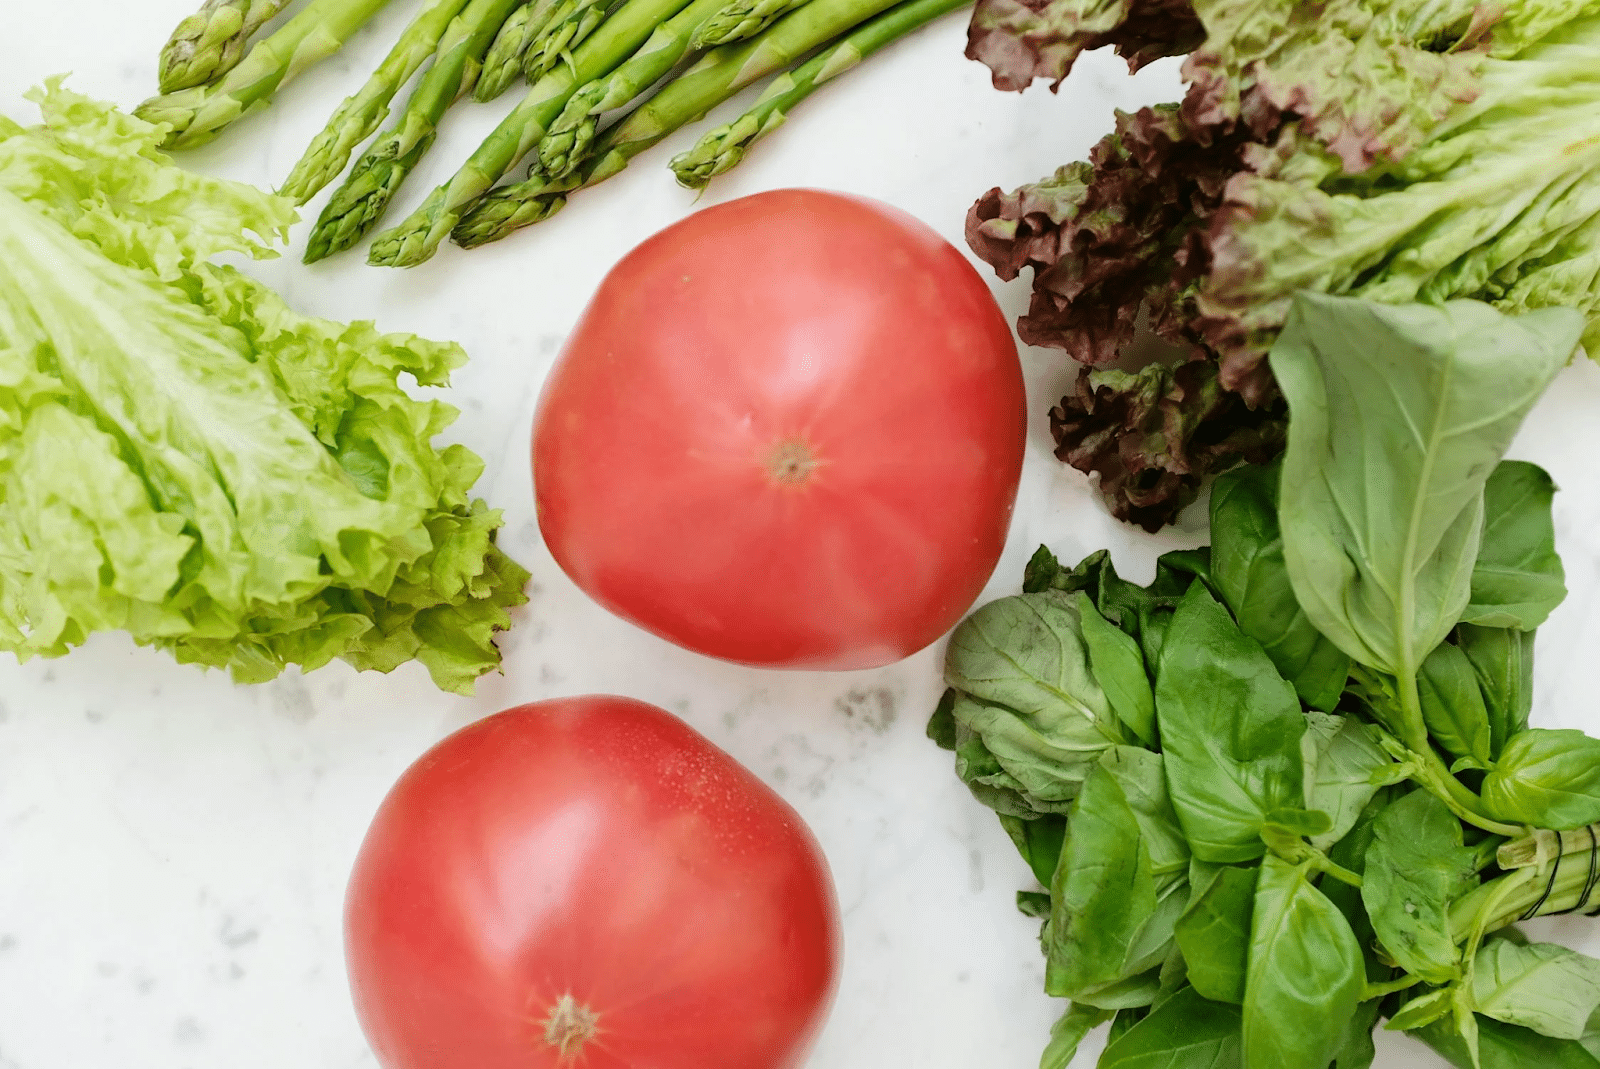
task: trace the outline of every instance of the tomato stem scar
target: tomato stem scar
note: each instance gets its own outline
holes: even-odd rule
[[[599,1015],[587,1006],[580,1003],[569,993],[564,993],[557,999],[544,1023],[543,1037],[546,1044],[556,1049],[561,1060],[575,1059],[588,1041],[594,1037],[598,1030]]]
[[[776,445],[767,457],[766,466],[772,479],[779,484],[798,485],[804,484],[821,463],[807,443],[791,438]]]

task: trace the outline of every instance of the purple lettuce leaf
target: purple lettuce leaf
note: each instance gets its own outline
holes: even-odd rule
[[[1203,32],[1189,0],[977,0],[969,27],[966,56],[990,67],[995,88],[1020,92],[1038,78],[1049,79],[1057,89],[1083,51],[1113,46],[1134,70],[1158,58],[1185,54],[1202,42]]]

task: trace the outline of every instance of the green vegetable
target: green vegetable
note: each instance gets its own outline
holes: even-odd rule
[[[245,44],[256,31],[286,6],[289,0],[206,0],[200,10],[181,21],[161,53],[159,67],[160,91],[167,93],[211,82],[234,68],[243,57]]]
[[[383,672],[416,658],[443,688],[470,693],[475,678],[499,664],[492,635],[506,626],[528,576],[492,544],[500,516],[468,496],[482,463],[461,445],[436,451],[429,442],[456,414],[442,402],[413,400],[397,383],[402,374],[437,387],[464,358],[458,347],[299,316],[248,275],[207,261],[223,251],[264,258],[293,218],[290,203],[247,187],[181,171],[157,150],[163,130],[62,89],[54,80],[40,93],[42,128],[0,127],[0,325],[0,604],[0,646],[23,656],[59,656],[97,630],[120,629],[189,663],[228,668],[241,682],[269,679],[291,663],[312,669],[334,658]]]
[[[1241,1017],[1238,1007],[1206,1000],[1191,988],[1185,988],[1110,1042],[1098,1064],[1100,1069],[1210,1069],[1241,1064]]]
[[[1495,818],[1562,830],[1600,821],[1600,740],[1573,729],[1560,730],[1529,728],[1511,737],[1492,771],[1485,778],[1482,790],[1485,807]]]
[[[1040,1060],[1039,1069],[1067,1069],[1075,1056],[1080,1045],[1089,1032],[1112,1018],[1113,1012],[1099,1008],[1071,1003],[1068,1009],[1052,1028],[1050,1040]]]
[[[1302,611],[1289,584],[1278,517],[1279,465],[1246,465],[1217,478],[1211,496],[1212,575],[1246,635],[1260,643],[1283,677],[1293,683],[1302,700],[1316,709],[1332,710],[1344,689],[1349,670],[1349,656],[1318,632]]]
[[[648,90],[689,51],[691,38],[723,0],[693,0],[688,6],[658,26],[649,38],[632,56],[608,75],[577,88],[537,146],[538,166],[551,178],[564,178],[588,157],[602,115],[624,106]]]
[[[1259,646],[1243,635],[1203,584],[1194,584],[1180,605],[1167,633],[1156,685],[1156,705],[1173,805],[1197,858],[1216,863],[1236,863],[1259,857],[1264,848],[1259,835],[1263,825],[1285,811],[1298,810],[1303,801],[1301,739],[1306,726],[1292,687],[1283,681]]]
[[[309,237],[304,258],[307,264],[352,247],[379,219],[399,187],[434,142],[441,119],[452,104],[470,90],[490,40],[516,0],[472,0],[449,24],[439,44],[437,58],[413,91],[396,125],[379,135],[323,209]]]
[[[1373,844],[1367,849],[1361,893],[1376,934],[1395,963],[1411,974],[1434,983],[1445,983],[1460,976],[1460,957],[1448,918],[1448,905],[1478,883],[1472,852],[1463,845],[1461,826],[1442,803],[1427,791],[1417,791],[1389,805],[1373,824]]]
[[[1457,642],[1474,669],[1484,701],[1491,732],[1491,753],[1497,757],[1509,738],[1527,727],[1532,705],[1533,632],[1504,628],[1461,624],[1456,629]]]
[[[1238,1005],[1244,1000],[1251,945],[1251,923],[1259,869],[1215,865],[1203,880],[1191,876],[1193,890],[1187,908],[1176,924],[1175,936],[1188,968],[1188,977],[1195,990],[1206,998]]]
[[[1473,981],[1474,1005],[1480,1014],[1559,1039],[1581,1040],[1592,1016],[1600,1006],[1600,961],[1551,943],[1521,944],[1508,940],[1492,940],[1475,957]]]
[[[726,0],[696,32],[690,46],[695,52],[748,38],[760,32],[778,18],[803,5],[810,0]]]
[[[1307,728],[1301,739],[1305,809],[1326,814],[1331,822],[1328,831],[1311,836],[1311,845],[1326,850],[1343,840],[1379,789],[1392,778],[1393,762],[1374,739],[1370,729],[1355,717],[1337,717],[1313,711],[1307,714]]]
[[[1527,1029],[1489,1020],[1481,1020],[1475,1052],[1445,1021],[1437,1023],[1412,1033],[1459,1069],[1600,1069],[1600,1059],[1578,1042],[1548,1038]]]
[[[891,0],[811,0],[747,43],[726,45],[709,52],[598,138],[584,167],[559,179],[532,172],[526,181],[492,191],[474,204],[451,231],[452,241],[469,248],[502,239],[519,228],[548,219],[575,189],[595,185],[623,171],[634,157],[656,144],[684,124],[695,121],[745,87],[792,64],[807,53],[893,5]],[[393,261],[403,266],[416,262],[408,252],[404,261]],[[387,253],[380,262],[391,262]]]
[[[1492,760],[1492,735],[1487,709],[1475,670],[1466,654],[1456,645],[1441,643],[1423,661],[1418,676],[1419,700],[1422,717],[1434,741],[1453,756],[1472,759],[1478,767],[1487,767]]]
[[[1089,655],[1092,671],[1122,725],[1145,745],[1154,746],[1156,736],[1154,694],[1139,645],[1130,635],[1107,622],[1100,614],[1087,593],[1079,591],[1075,596],[1080,631]]]
[[[1215,486],[1212,548],[1163,556],[1147,588],[1120,580],[1103,551],[1068,569],[1043,548],[1026,566],[1023,595],[982,606],[969,621],[1017,621],[958,631],[949,653],[951,691],[929,724],[978,798],[997,810],[1036,873],[1051,865],[1051,892],[1018,899],[1035,916],[1046,911],[1047,991],[1116,1012],[1101,1065],[1262,1069],[1366,1069],[1375,1061],[1374,1027],[1415,1032],[1459,1064],[1564,1066],[1600,1047],[1600,963],[1549,944],[1530,944],[1510,926],[1535,916],[1600,910],[1600,741],[1578,732],[1529,728],[1532,632],[1565,593],[1550,520],[1551,482],[1535,466],[1500,460],[1507,443],[1577,337],[1579,318],[1557,310],[1511,318],[1484,305],[1393,306],[1304,293],[1270,358],[1290,403],[1289,445],[1283,463],[1227,474]],[[1063,746],[1033,727],[1065,694],[1091,710],[1066,723],[1103,725],[1107,746]],[[1153,693],[1156,731],[1141,730],[1145,693]],[[1010,712],[984,720],[970,709],[988,701]],[[1077,1017],[1067,1047],[1076,1050],[1088,1017]]]
[[[168,147],[195,147],[212,139],[227,125],[265,106],[278,88],[309,67],[336,53],[356,31],[387,5],[388,0],[311,0],[310,4],[264,40],[253,46],[240,63],[214,84],[195,86],[148,99],[134,113],[144,121],[171,126],[164,143]]]
[[[559,116],[572,92],[580,85],[604,75],[626,59],[648,38],[657,24],[683,8],[688,0],[628,0],[572,53],[571,62],[540,79],[446,184],[435,189],[421,206],[398,226],[377,236],[369,254],[369,263],[388,266],[413,266],[430,258],[464,213],[540,141],[550,122]]]
[[[378,69],[369,78],[360,91],[345,100],[314,139],[277,192],[303,205],[343,170],[354,147],[371,135],[388,115],[388,102],[424,63],[434,55],[456,15],[466,6],[468,0],[431,0],[412,21]]]
[[[1025,342],[1064,349],[1079,374],[1051,422],[1061,457],[1096,474],[1117,516],[1154,527],[1171,520],[1206,476],[1273,455],[1283,416],[1275,374],[1264,361],[1302,290],[1397,305],[1479,299],[1511,314],[1565,305],[1586,317],[1585,348],[1600,353],[1600,141],[1595,140],[1600,10],[1579,0],[1517,3],[1339,0],[1316,6],[1224,0],[1048,0],[1020,6],[1008,0],[977,0],[967,54],[990,65],[1001,88],[1021,89],[1036,77],[1064,79],[1081,51],[1111,44],[1136,67],[1162,56],[1184,56],[1182,102],[1124,113],[1090,155],[1029,186],[983,194],[966,219],[969,244],[1005,280],[1031,268],[1034,297],[1018,328]],[[1132,346],[1137,322],[1195,356],[1176,373]]]
[[[1397,677],[1408,716],[1415,708],[1415,680],[1422,661],[1456,624],[1466,606],[1483,527],[1485,481],[1526,414],[1573,351],[1583,320],[1569,310],[1553,309],[1511,319],[1473,302],[1454,302],[1440,308],[1389,307],[1307,293],[1299,295],[1270,360],[1292,410],[1291,434],[1283,465],[1281,516],[1285,559],[1295,595],[1315,627],[1358,662]]]
[[[1073,598],[1053,591],[993,601],[963,623],[952,636],[946,663],[946,680],[955,691],[950,712],[956,722],[979,738],[999,768],[981,772],[995,784],[1019,790],[1037,811],[1064,810],[1108,747],[1123,740],[1122,729],[1091,667]],[[1005,781],[991,779],[1003,770]]]
[[[1555,550],[1551,503],[1556,488],[1548,474],[1534,464],[1503,460],[1485,484],[1485,524],[1481,551],[1474,565],[1470,601],[1461,618],[1466,624],[1532,630],[1544,622],[1550,611],[1566,597],[1563,566]]]
[[[879,49],[924,24],[965,5],[965,0],[913,0],[903,3],[866,22],[801,65],[773,79],[748,111],[727,124],[707,132],[691,149],[673,158],[670,165],[680,184],[697,190],[738,164],[752,145],[784,124],[793,108],[830,80],[850,70]],[[743,7],[745,0],[734,0],[733,6]],[[787,8],[794,0],[780,0]],[[756,9],[768,6],[757,0]]]
[[[539,37],[554,15],[559,0],[526,0],[502,22],[485,56],[482,69],[473,88],[473,98],[480,103],[496,99],[521,77],[524,56],[529,48]]]
[[[545,26],[530,44],[523,56],[523,76],[530,85],[536,84],[560,64],[572,62],[571,51],[581,45],[605,20],[616,7],[614,0],[558,0]]]
[[[1307,866],[1294,866],[1271,854],[1262,863],[1252,914],[1250,958],[1243,1003],[1242,1036],[1243,1066],[1282,1069],[1325,1069],[1341,1047],[1346,1026],[1362,996],[1364,973],[1361,949],[1344,916],[1307,880]]]
[[[1048,886],[1057,867],[1065,835],[1066,820],[1059,816],[1049,816],[1027,819],[1003,813],[1000,818],[1002,825],[1041,885]]]
[[[1047,941],[1046,993],[1105,1008],[1148,1004],[1143,985],[1127,983],[1159,966],[1169,952],[1173,927],[1184,903],[1182,891],[1188,863],[1185,857],[1161,873],[1152,860],[1152,849],[1117,777],[1103,765],[1088,776],[1069,818],[1067,835],[1051,888],[1052,911]],[[1145,788],[1159,792],[1165,804],[1159,757],[1142,769],[1155,778]],[[1157,817],[1169,823],[1161,838],[1183,843],[1169,807]]]

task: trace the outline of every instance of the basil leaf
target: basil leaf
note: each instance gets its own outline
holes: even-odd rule
[[[1573,352],[1585,321],[1570,309],[1547,309],[1512,317],[1473,301],[1451,301],[1441,306],[1385,305],[1304,292],[1296,294],[1287,322],[1268,358],[1292,413],[1279,497],[1286,564],[1294,592],[1312,624],[1356,661],[1407,680],[1458,621],[1469,600],[1471,575],[1483,532],[1483,486],[1527,413]]]
[[[1530,1030],[1489,1019],[1480,1019],[1478,1035],[1479,1062],[1475,1062],[1467,1042],[1461,1038],[1449,1020],[1442,1020],[1411,1033],[1459,1069],[1522,1069],[1600,1069],[1600,1060],[1578,1042],[1542,1036]]]
[[[1139,645],[1132,637],[1106,621],[1099,613],[1086,593],[1080,592],[1075,595],[1083,637],[1089,653],[1091,668],[1118,718],[1136,738],[1148,746],[1156,745],[1154,699],[1150,681]]]
[[[1324,894],[1345,916],[1364,951],[1367,968],[1367,979],[1372,983],[1390,979],[1393,971],[1388,962],[1379,956],[1376,936],[1362,896],[1361,889],[1339,881],[1324,880],[1321,888]],[[1350,831],[1328,850],[1328,859],[1348,870],[1361,874],[1365,871],[1367,850],[1374,840],[1376,821],[1397,794],[1397,788],[1390,786],[1380,789],[1358,816]]]
[[[1066,593],[1048,591],[1001,599],[979,608],[955,630],[945,660],[946,681],[955,692],[947,711],[955,731],[937,713],[929,731],[956,742],[958,772],[985,804],[1021,816],[1064,810],[1107,746],[1123,740],[1123,732],[1091,668],[1076,605]]]
[[[945,674],[948,685],[986,704],[1005,707],[1049,732],[1055,724],[1070,724],[1070,732],[1088,737],[1100,736],[1102,745],[1121,740],[1109,704],[1090,667],[1076,606],[1070,597],[1053,591],[1002,598],[982,606],[955,629],[946,655]]]
[[[1442,643],[1432,651],[1424,661],[1418,676],[1419,697],[1424,721],[1435,743],[1455,757],[1473,757],[1480,766],[1487,767],[1492,761],[1492,736],[1487,709],[1473,665],[1463,650],[1449,643]]]
[[[1571,830],[1600,820],[1600,741],[1576,729],[1549,729],[1529,728],[1511,737],[1492,771],[1484,779],[1481,792],[1485,809],[1496,819],[1557,830]]]
[[[1527,727],[1532,704],[1534,632],[1513,629],[1459,624],[1456,630],[1456,641],[1474,669],[1485,704],[1491,732],[1491,754],[1498,758],[1509,738]]]
[[[1600,1006],[1600,961],[1551,943],[1533,943],[1523,946],[1507,940],[1492,940],[1484,944],[1473,961],[1473,996],[1478,1013],[1507,1023],[1524,1026],[1548,1037],[1581,1040],[1591,1017]]]
[[[1376,999],[1361,1004],[1349,1020],[1333,1063],[1335,1069],[1369,1069],[1377,1056],[1373,1036],[1382,1005],[1382,1001]]]
[[[1224,863],[1246,862],[1263,854],[1260,832],[1270,813],[1303,805],[1300,739],[1306,726],[1295,691],[1281,677],[1258,643],[1244,636],[1203,584],[1194,584],[1173,616],[1158,670],[1156,704],[1171,800],[1194,853],[1203,860]]]
[[[1303,702],[1315,708],[1332,711],[1344,688],[1349,669],[1349,657],[1314,628],[1295,598],[1289,583],[1278,519],[1277,499],[1280,464],[1246,465],[1217,477],[1213,486],[1210,505],[1212,538],[1211,573],[1221,594],[1234,615],[1242,632],[1260,643],[1282,676],[1294,685]]]
[[[1374,840],[1367,850],[1361,893],[1376,934],[1396,964],[1417,977],[1438,984],[1450,982],[1459,974],[1459,951],[1450,935],[1448,904],[1477,884],[1473,852],[1464,846],[1460,824],[1440,799],[1420,789],[1388,805],[1373,825]]]
[[[1040,1059],[1039,1069],[1066,1069],[1075,1056],[1082,1041],[1092,1029],[1112,1018],[1113,1012],[1073,1003],[1051,1028],[1050,1040]]]
[[[1144,1006],[1123,1008],[1117,1011],[1108,1032],[1107,1039],[1108,1046],[1132,1028],[1152,1012],[1151,1006]]]
[[[1064,814],[1070,809],[1070,797],[1075,797],[1083,775],[1087,775],[1087,766],[1072,765],[1067,769],[1073,775],[1062,780],[1049,774],[1058,771],[1045,765],[1034,785],[1043,785],[1048,794],[1058,797],[1053,801],[1030,791],[1023,781],[1010,773],[985,743],[982,735],[954,717],[954,711],[960,707],[970,713],[971,700],[951,691],[949,734],[955,754],[955,771],[978,801],[1000,814],[1029,819],[1044,814]]]
[[[1481,546],[1471,577],[1471,598],[1460,619],[1471,624],[1531,630],[1539,626],[1566,596],[1563,566],[1555,549],[1551,502],[1556,488],[1549,474],[1535,464],[1518,461],[1502,461],[1485,486],[1485,522]]]
[[[1325,850],[1344,838],[1380,787],[1382,774],[1394,764],[1364,724],[1352,717],[1339,717],[1312,711],[1307,716],[1307,729],[1302,739],[1302,757],[1304,764],[1304,796],[1306,809],[1325,813],[1332,823],[1327,831],[1311,836],[1312,846]]]
[[[1101,759],[1100,766],[1116,780],[1138,825],[1144,846],[1151,860],[1152,873],[1159,885],[1164,886],[1174,878],[1188,874],[1191,860],[1191,852],[1169,798],[1162,755],[1136,747],[1121,746],[1108,749]]]
[[[1191,988],[1184,988],[1129,1029],[1112,1040],[1101,1057],[1097,1069],[1214,1069],[1239,1065],[1241,1056],[1240,1031],[1241,1014],[1237,1007],[1206,1000]]]
[[[1043,816],[1033,819],[1027,819],[1004,813],[998,815],[1002,826],[1041,885],[1048,886],[1052,880],[1061,851],[1066,829],[1066,819],[1061,816]]]
[[[1117,777],[1108,767],[1098,766],[1087,778],[1072,811],[1062,851],[1051,885],[1052,913],[1048,933],[1046,993],[1109,1008],[1142,1003],[1122,1001],[1127,992],[1116,991],[1114,1001],[1107,1000],[1110,990],[1159,966],[1170,948],[1172,929],[1183,906],[1184,872],[1171,873],[1159,880],[1152,870],[1151,857],[1140,822]],[[1146,1001],[1154,997],[1156,982],[1152,977]]]
[[[1251,946],[1242,1018],[1243,1063],[1248,1066],[1278,1069],[1326,1069],[1345,1039],[1345,1030],[1361,999],[1364,983],[1363,952],[1342,913],[1306,879],[1306,870],[1269,853],[1261,865],[1253,909]]]
[[[1251,922],[1259,869],[1224,866],[1212,871],[1204,886],[1194,885],[1189,904],[1177,923],[1175,936],[1188,968],[1188,977],[1195,990],[1208,999],[1236,1004],[1243,1003],[1251,938]]]
[[[1024,591],[1053,589],[1067,593],[1086,592],[1103,618],[1139,641],[1148,670],[1154,671],[1167,621],[1194,579],[1206,576],[1208,569],[1208,550],[1169,552],[1158,559],[1155,579],[1145,588],[1119,578],[1107,550],[1099,550],[1086,557],[1070,571],[1061,567],[1048,550],[1041,547],[1026,569]]]
[[[1410,1031],[1425,1027],[1450,1015],[1453,1008],[1453,991],[1447,987],[1440,987],[1408,1000],[1390,1019],[1385,1028],[1396,1031]]]
[[[1110,1010],[1139,1009],[1152,1006],[1161,994],[1160,969],[1156,967],[1100,988],[1085,993],[1081,1000],[1087,1004]]]

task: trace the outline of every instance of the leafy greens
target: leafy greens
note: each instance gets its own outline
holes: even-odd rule
[[[1046,993],[1071,1000],[1041,1064],[1064,1066],[1088,1031],[1111,1016],[1105,1067],[1239,1066],[1243,1069],[1370,1067],[1376,1025],[1413,1032],[1458,1065],[1591,1065],[1600,963],[1553,944],[1528,944],[1512,925],[1524,918],[1600,907],[1600,741],[1576,731],[1529,728],[1532,633],[1565,594],[1550,512],[1554,484],[1536,465],[1500,459],[1515,431],[1585,329],[1584,316],[1559,308],[1512,317],[1479,302],[1399,306],[1309,292],[1300,294],[1269,357],[1294,416],[1282,462],[1228,472],[1211,497],[1212,548],[1165,556],[1147,588],[1121,580],[1102,551],[1067,569],[1043,548],[1028,565],[1023,594],[984,605],[957,631],[947,654],[947,691],[929,734],[957,753],[957,772],[1001,818],[1045,890],[1018,895],[1025,912],[1045,919]],[[1147,694],[1155,711],[1153,731],[1140,729]]]
[[[470,693],[475,678],[500,663],[492,636],[511,623],[506,609],[522,602],[527,573],[494,547],[500,516],[469,495],[483,463],[462,445],[435,450],[430,441],[456,416],[451,406],[407,395],[399,378],[439,387],[465,358],[457,346],[300,316],[248,275],[208,259],[224,251],[265,258],[294,217],[289,203],[246,186],[183,172],[156,149],[165,130],[68,91],[55,79],[33,94],[45,121],[31,130],[0,120],[0,647],[22,656],[59,656],[97,630],[121,629],[185,662],[227,668],[242,682],[267,680],[291,664],[313,669],[338,657],[361,669],[388,670],[416,658],[444,689]]]
[[[1184,100],[1116,116],[1115,129],[1089,155],[1031,186],[983,194],[967,217],[968,243],[1006,280],[1031,267],[1034,299],[1018,326],[1024,342],[1060,347],[1082,366],[1075,385],[1051,414],[1058,457],[1098,477],[1114,514],[1155,530],[1191,500],[1205,475],[1269,458],[1283,446],[1287,407],[1266,357],[1303,289],[1397,305],[1472,298],[1512,313],[1565,305],[1585,314],[1584,346],[1597,352],[1600,314],[1600,10],[1586,0],[1493,4],[1454,0],[1337,0],[1319,5],[1218,1],[978,0],[967,53],[992,67],[997,87],[1020,90],[1040,76],[1060,83],[1082,50],[1113,45],[1135,68],[1160,56],[1183,56]],[[1141,323],[1179,349],[1180,363],[1128,364],[1128,347]]]

